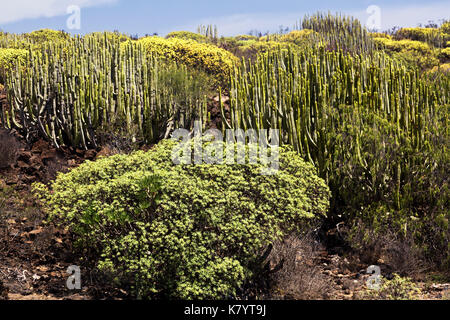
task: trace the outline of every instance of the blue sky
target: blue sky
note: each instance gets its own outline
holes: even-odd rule
[[[217,24],[220,35],[230,35],[243,34],[253,29],[263,31],[276,31],[280,25],[291,26],[304,15],[320,11],[339,12],[355,16],[365,23],[370,16],[365,10],[371,5],[377,5],[381,10],[381,28],[385,29],[395,26],[415,26],[419,23],[425,23],[429,20],[450,19],[450,1],[431,0],[430,2],[414,0],[389,1],[385,0],[339,1],[317,0],[313,1],[293,0],[189,0],[163,0],[155,1],[133,0],[0,0],[0,27],[3,31],[19,33],[45,28],[69,31],[73,33],[86,33],[94,31],[117,30],[130,34],[142,35],[156,33],[164,35],[172,31],[184,30],[195,31],[198,24]],[[81,30],[68,30],[66,22],[69,16],[66,11],[70,5],[78,5],[81,9]]]

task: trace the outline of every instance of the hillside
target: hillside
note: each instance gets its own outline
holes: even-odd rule
[[[357,299],[450,299],[450,257],[449,200],[450,22],[426,28],[405,28],[372,34],[353,17],[320,13],[304,17],[294,30],[271,34],[258,34],[222,37],[214,26],[200,26],[197,33],[182,31],[169,33],[166,37],[152,36],[138,38],[116,32],[93,33],[75,37],[64,32],[45,29],[26,34],[0,33],[0,298],[15,299],[239,299],[346,300]],[[84,285],[75,291],[66,287],[69,266],[80,266]],[[368,279],[380,280],[381,288],[374,290]],[[379,268],[379,278],[368,270],[369,266]]]

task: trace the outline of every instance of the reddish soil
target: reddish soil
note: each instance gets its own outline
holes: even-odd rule
[[[64,172],[78,165],[87,159],[92,160],[98,156],[107,154],[107,149],[100,152],[93,150],[86,151],[65,149],[57,150],[45,141],[40,140],[29,146],[17,135],[11,134],[15,142],[11,144],[15,149],[15,162],[9,166],[0,170],[0,296],[16,300],[25,299],[29,300],[113,298],[122,295],[108,288],[98,281],[97,276],[86,270],[82,271],[85,276],[82,291],[72,291],[67,289],[66,282],[68,277],[67,268],[72,265],[83,265],[78,256],[73,253],[71,234],[66,230],[56,226],[52,223],[45,223],[46,215],[34,198],[31,189],[32,182],[42,182],[46,183],[55,178],[57,172]],[[89,286],[86,282],[89,274]]]

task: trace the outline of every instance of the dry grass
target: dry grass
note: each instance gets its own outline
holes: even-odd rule
[[[283,267],[278,271],[271,275],[271,295],[276,298],[283,299],[307,300],[316,299],[329,299],[331,295],[331,283],[327,277],[321,273],[320,265],[318,262],[318,251],[320,247],[312,238],[308,236],[301,238],[295,236],[291,236],[286,239],[275,244],[271,254],[268,259],[273,266],[279,265],[281,262]]]
[[[382,272],[391,274],[396,273],[402,276],[407,277],[416,278],[429,268],[428,264],[422,256],[421,252],[416,247],[413,240],[410,236],[402,237],[390,231],[378,232],[371,230],[360,225],[352,231],[351,239],[349,241],[354,248],[356,248],[356,252],[362,263],[369,265],[378,265],[382,268]]]

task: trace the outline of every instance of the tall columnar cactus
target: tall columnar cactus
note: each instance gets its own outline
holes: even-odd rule
[[[179,127],[189,128],[194,119],[206,117],[206,107],[202,89],[195,85],[186,67],[178,66],[174,63],[160,62],[157,58],[146,54],[141,45],[132,43],[120,47],[120,40],[110,38],[105,35],[94,34],[90,36],[73,38],[63,43],[48,43],[39,51],[30,49],[26,64],[21,66],[17,65],[8,75],[6,85],[11,106],[9,110],[4,110],[5,123],[9,127],[18,128],[28,135],[37,132],[58,147],[64,145],[88,148],[97,146],[96,133],[98,129],[114,128],[134,139],[143,139],[151,144],[169,135],[171,129]],[[174,74],[185,88],[185,92],[176,92],[171,82]]]
[[[296,29],[304,29],[313,30],[321,35],[323,41],[333,48],[340,48],[348,51],[362,53],[371,53],[375,48],[374,44],[367,30],[362,25],[359,20],[349,16],[336,15],[330,14],[317,13],[311,16],[307,16],[293,27]]]
[[[448,133],[448,121],[440,119],[437,115],[437,107],[450,104],[450,77],[443,77],[438,81],[428,81],[416,72],[408,71],[405,67],[380,52],[367,57],[347,54],[342,51],[326,51],[322,48],[298,52],[279,51],[260,55],[255,64],[238,66],[231,81],[230,106],[230,119],[224,119],[224,128],[263,129],[273,128],[279,130],[282,143],[291,144],[302,155],[317,166],[322,177],[329,181],[329,177],[334,174],[340,159],[359,166],[371,177],[380,159],[372,159],[362,145],[362,140],[367,128],[382,126],[376,130],[390,130],[388,136],[393,138],[393,144],[400,145],[406,141],[415,150],[422,150],[428,147],[431,142],[427,139],[431,130],[436,126]],[[398,154],[396,162],[390,164],[396,182],[395,193],[396,206],[400,206],[400,186],[403,173],[413,159],[403,159],[403,154]]]

